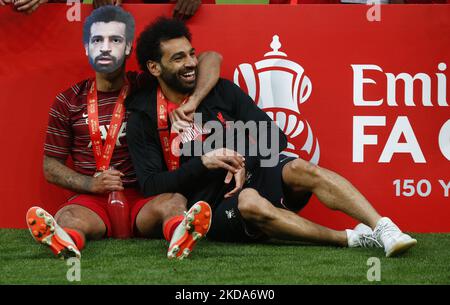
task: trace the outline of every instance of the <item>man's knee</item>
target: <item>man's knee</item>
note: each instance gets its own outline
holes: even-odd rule
[[[58,211],[56,215],[55,214],[55,219],[60,226],[65,227],[74,227],[76,228],[85,226],[85,222],[82,218],[81,220],[79,213],[77,213],[76,209],[70,206],[65,206],[65,207]]]
[[[175,211],[179,212],[186,210],[187,199],[183,195],[175,193],[165,193],[160,195],[146,203],[139,213],[137,222],[146,221],[148,218],[163,221],[167,214],[171,214]]]
[[[136,216],[135,225],[140,235],[144,237],[156,237],[161,235],[161,225],[170,218],[174,216],[182,215],[186,208],[187,199],[182,194],[164,193],[150,200],[144,205]]]
[[[169,201],[173,206],[178,207],[186,208],[187,200],[183,195],[176,193],[173,194],[172,193]]]
[[[102,237],[106,231],[106,227],[100,217],[93,212],[86,208],[81,206],[77,206],[66,206],[59,210],[55,216],[55,219],[60,226],[64,228],[68,228],[75,229],[82,232],[91,239],[98,239]]]
[[[246,188],[241,191],[238,198],[238,208],[243,218],[246,220],[254,222],[259,223],[267,222],[273,219],[273,210],[275,207],[258,193],[255,189],[250,188]]]
[[[151,205],[156,209],[158,214],[165,214],[165,211],[169,210],[180,209],[180,208],[184,210],[186,208],[187,200],[183,195],[176,193],[165,193],[158,196],[158,197],[154,199],[154,202],[150,202],[150,206]]]
[[[325,178],[323,174],[322,169],[318,166],[310,162],[300,159],[295,159],[286,165],[283,171],[283,178],[286,183],[292,188],[296,191],[313,191],[323,180]]]

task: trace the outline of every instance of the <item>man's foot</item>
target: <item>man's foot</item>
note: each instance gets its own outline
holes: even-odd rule
[[[192,206],[185,214],[183,221],[179,224],[175,230],[171,239],[167,255],[169,259],[177,258],[182,259],[189,256],[195,245],[200,239],[206,235],[210,227],[212,213],[209,204],[203,201],[199,201]]]
[[[56,256],[63,258],[74,257],[81,258],[81,254],[71,237],[59,226],[51,215],[43,209],[39,207],[33,207],[28,210],[26,217],[27,224],[31,234],[36,241],[49,247]]]
[[[347,233],[348,247],[352,248],[356,247],[375,248],[381,248],[382,246],[373,235],[372,229],[368,226],[360,222],[353,230],[346,230]]]
[[[412,238],[408,235],[403,233],[389,218],[383,216],[378,222],[376,227],[374,231],[374,236],[384,247],[385,252],[387,257],[392,257],[401,254],[406,251],[410,248],[417,244],[417,240]]]

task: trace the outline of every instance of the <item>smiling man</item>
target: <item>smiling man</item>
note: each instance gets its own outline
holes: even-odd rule
[[[186,199],[176,193],[167,193],[146,198],[140,195],[136,187],[136,177],[129,153],[126,137],[128,114],[124,106],[126,97],[138,88],[144,86],[152,87],[156,84],[150,76],[133,72],[125,72],[126,61],[132,52],[135,24],[133,16],[118,6],[104,6],[95,10],[85,20],[83,31],[83,41],[87,57],[95,72],[95,77],[81,81],[62,93],[58,94],[50,110],[44,150],[43,168],[47,181],[77,193],[59,208],[54,219],[50,214],[40,207],[29,208],[26,218],[30,232],[36,241],[49,247],[55,255],[67,257],[73,256],[80,257],[86,239],[98,239],[104,237],[111,237],[114,229],[107,207],[109,193],[115,191],[123,191],[130,206],[132,236],[150,237],[160,236],[162,231],[169,241],[176,227],[186,218],[201,211],[203,216],[209,207],[204,203],[199,203],[183,216],[186,209]],[[204,54],[200,63],[198,82],[199,87],[183,108],[172,116],[172,120],[182,119],[190,120],[190,115],[217,81],[219,76],[221,57],[217,53],[209,52]],[[73,161],[73,169],[68,167],[66,163],[69,155]],[[204,225],[209,226],[209,218],[205,217]]]
[[[165,153],[164,148],[177,149],[177,142],[168,143],[177,138],[161,127],[161,123],[170,111],[180,106],[197,87],[196,80],[198,62],[191,41],[191,33],[184,23],[178,20],[161,17],[142,32],[137,45],[137,56],[141,68],[148,71],[157,78],[159,87],[141,91],[133,97],[127,137],[141,190],[147,197],[166,192],[181,192],[188,200],[188,207],[201,198],[209,202],[213,209],[212,223],[208,237],[221,241],[238,242],[253,242],[272,238],[348,247],[383,247],[388,257],[399,255],[415,245],[417,241],[404,233],[387,217],[381,217],[363,195],[343,177],[331,171],[298,158],[288,157],[279,153],[287,147],[286,137],[265,112],[258,108],[254,101],[239,88],[228,80],[220,79],[196,111],[203,117],[180,136],[185,139],[181,154]],[[314,223],[297,214],[307,203],[313,193],[327,208],[345,213],[361,223],[353,229],[337,231]],[[178,257],[183,249],[190,249],[190,244],[179,241],[195,239],[202,225],[194,220],[184,222],[178,227],[169,247],[168,257]],[[263,166],[264,153],[247,153],[250,146],[260,146],[261,141],[266,141],[277,161],[271,166]],[[234,137],[236,131],[238,137],[245,138],[246,151],[235,151],[234,141],[228,141],[227,136]],[[239,130],[239,123],[253,123],[257,132]],[[195,141],[201,142],[202,151],[188,151],[184,147],[196,147]],[[223,136],[216,137],[217,133],[234,125],[235,129]],[[209,138],[216,138],[215,147],[208,147]],[[211,130],[203,126],[217,121]]]

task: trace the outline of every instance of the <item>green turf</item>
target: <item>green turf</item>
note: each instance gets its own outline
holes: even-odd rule
[[[81,284],[450,284],[450,234],[413,234],[418,240],[418,245],[400,258],[385,258],[381,249],[352,249],[315,246],[281,242],[249,245],[220,243],[202,240],[189,259],[181,261],[170,261],[165,258],[166,243],[161,240],[149,240],[139,239],[123,241],[115,240],[90,241],[82,254],[81,267]],[[0,234],[0,284],[74,284],[67,281],[66,276],[69,267],[61,260],[55,259],[45,247],[35,243],[27,230],[1,229]],[[367,260],[371,257],[379,257],[381,261],[381,282],[371,282],[367,281]]]

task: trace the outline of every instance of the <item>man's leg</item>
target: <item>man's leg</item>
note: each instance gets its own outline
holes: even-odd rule
[[[349,181],[337,174],[331,171],[315,165],[301,159],[295,159],[284,166],[282,172],[282,179],[288,190],[294,197],[297,195],[302,196],[307,192],[311,192],[315,194],[321,202],[331,209],[341,211],[369,226],[373,229],[373,237],[379,245],[383,246],[387,256],[394,256],[402,253],[415,245],[417,241],[401,231],[389,218],[380,216],[369,202],[364,197]],[[356,244],[360,244],[360,238],[355,238]],[[353,238],[349,238],[349,245],[351,245]],[[352,232],[350,229],[348,232],[350,237]],[[373,244],[370,240],[368,244]],[[364,236],[356,234],[358,236]]]
[[[374,229],[381,217],[367,200],[349,181],[337,174],[331,171],[301,159],[296,159],[286,164],[283,168],[282,177],[284,183],[292,194],[292,197],[301,196],[306,192],[311,192],[315,194],[321,202],[331,209],[341,211]]]
[[[138,236],[160,238],[162,233],[162,230],[172,218],[179,216],[183,216],[183,214],[186,210],[187,201],[185,197],[179,194],[162,194],[150,200],[143,206],[137,215],[135,225]]]
[[[299,216],[291,211],[273,206],[267,199],[263,197],[254,189],[246,188],[239,193],[238,204],[238,208],[241,215],[245,221],[252,224],[261,230],[265,234],[270,237],[286,240],[293,240],[340,246],[347,246],[347,236],[345,231],[337,231],[321,226]]]
[[[201,238],[205,236],[209,229],[211,221],[211,209],[207,203],[201,201],[196,203],[186,212],[187,199],[183,196],[179,194],[162,194],[157,197],[152,199],[143,206],[137,215],[135,224],[138,234],[145,237],[160,237],[162,227],[164,237],[169,243],[168,258],[175,258],[182,259],[189,256],[195,245]]]
[[[94,212],[88,208],[77,204],[73,204],[62,207],[55,215],[55,219],[58,224],[68,232],[79,248],[80,248],[80,242],[83,246],[86,240],[98,240],[105,236],[106,232],[106,226],[102,219]],[[71,232],[72,230],[76,232]],[[78,233],[78,237],[76,233]]]
[[[96,213],[85,207],[74,204],[70,204],[59,210],[55,216],[56,220],[50,214],[40,207],[33,207],[28,210],[26,218],[30,232],[36,241],[49,247],[56,256],[69,257],[73,256],[81,257],[80,251],[84,246],[86,238],[97,239],[103,237],[106,231],[106,227],[101,218]]]

